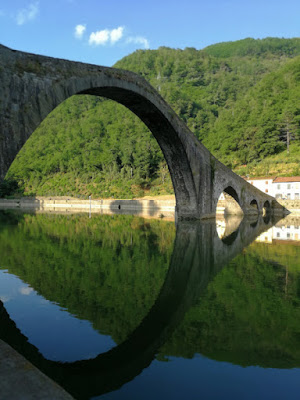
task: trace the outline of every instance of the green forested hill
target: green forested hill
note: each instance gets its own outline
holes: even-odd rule
[[[269,56],[273,57],[274,55],[279,56],[294,56],[299,55],[299,38],[287,39],[289,40],[269,37],[261,40],[250,38],[245,39],[232,42],[224,42],[209,46],[205,48],[205,52],[213,56],[223,58],[236,56],[240,57],[249,56],[261,56],[259,55]]]
[[[201,141],[223,162],[233,168],[248,164],[241,172],[251,173],[250,168],[266,158],[286,151],[287,131],[292,139],[293,159],[299,157],[300,81],[300,39],[286,39],[268,38],[261,40],[247,39],[235,42],[222,43],[199,50],[188,48],[182,50],[162,47],[157,50],[139,50],[119,61],[114,67],[130,70],[142,75],[155,87]],[[114,102],[90,96],[76,96],[69,99],[54,110],[35,132],[19,154],[9,171],[8,177],[19,181],[28,194],[51,195],[63,194],[125,197],[140,196],[147,192],[151,194],[171,193],[172,186],[162,154],[150,132],[132,113]]]
[[[268,155],[277,154],[286,148],[287,131],[289,131],[293,139],[299,139],[300,103],[300,57],[298,56],[275,71],[268,73],[238,101],[231,108],[224,108],[217,119],[210,135],[204,142],[213,152],[229,165],[246,164],[252,161],[263,159]]]

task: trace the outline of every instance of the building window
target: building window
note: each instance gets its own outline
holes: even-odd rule
[[[287,189],[291,189],[291,184],[288,184],[287,187]]]
[[[265,180],[265,184],[268,184],[270,182],[266,181]]]
[[[291,194],[289,192],[287,195],[287,199],[291,199]]]
[[[296,225],[295,224],[294,229],[299,229],[299,227],[300,226]]]
[[[295,199],[299,199],[300,197],[299,198],[299,193],[295,193]]]
[[[250,185],[253,185],[253,181],[249,182],[252,184]]]
[[[287,233],[287,238],[290,238],[290,233]]]
[[[265,192],[268,193],[268,189],[265,189]]]
[[[276,194],[275,197],[277,199],[281,199],[282,197],[282,195],[280,194]]]
[[[277,184],[277,189],[280,189],[280,184]]]
[[[280,238],[280,232],[276,232],[278,233],[276,234],[277,238]]]

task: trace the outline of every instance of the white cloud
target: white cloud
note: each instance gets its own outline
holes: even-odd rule
[[[118,27],[118,28],[111,30],[110,35],[110,39],[112,44],[113,44],[121,39],[123,35],[124,27]]]
[[[89,44],[92,45],[105,45],[109,43],[114,44],[122,38],[123,36],[124,27],[119,27],[111,30],[105,29],[100,31],[94,32],[91,33],[89,39]]]
[[[33,291],[34,290],[30,287],[21,287],[19,290],[19,292],[23,295],[30,295]]]
[[[0,295],[0,301],[3,301],[1,302],[6,303],[11,300],[11,297],[7,295]]]
[[[150,45],[149,41],[145,38],[140,36],[136,36],[134,37],[128,37],[126,41],[126,43],[130,43],[139,44],[143,45],[145,49],[149,49]]]
[[[16,21],[18,25],[22,25],[32,20],[34,20],[38,13],[39,9],[39,3],[37,2],[32,2],[32,3],[27,6],[29,7],[19,10],[16,16]]]
[[[109,40],[109,32],[107,29],[91,33],[89,39],[89,44],[91,45],[95,44],[96,45],[106,45]]]
[[[75,27],[75,31],[74,34],[76,38],[81,39],[86,29],[86,26],[81,24],[79,24]]]
[[[123,43],[128,44],[135,44],[146,49],[149,49],[150,45],[149,41],[145,37],[139,36],[126,36],[126,29],[124,26],[120,26],[114,29],[108,30],[110,29],[105,29],[93,32],[89,36],[89,44],[96,46],[103,45],[101,46],[108,45],[113,45],[122,39],[124,40]],[[81,30],[85,30],[85,25],[77,25],[76,29],[82,29],[74,36],[82,38]]]

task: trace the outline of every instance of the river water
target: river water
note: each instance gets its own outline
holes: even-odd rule
[[[41,214],[0,211],[0,338],[8,343],[78,399],[283,399],[299,399],[300,379],[300,219],[289,216],[277,222],[271,218],[222,220],[203,223],[178,223],[176,227],[174,222],[126,215],[117,215],[53,214]]]

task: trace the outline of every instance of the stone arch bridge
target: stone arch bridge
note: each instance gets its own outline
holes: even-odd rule
[[[141,77],[128,71],[53,58],[16,51],[0,45],[0,181],[3,180],[12,162],[26,141],[42,121],[53,109],[70,96],[78,94],[86,94],[106,97],[124,105],[139,117],[152,132],[161,148],[169,168],[175,192],[178,217],[182,219],[194,219],[214,217],[219,196],[223,192],[233,197],[239,204],[244,214],[253,213],[253,204],[260,213],[265,208],[271,210],[282,208],[274,199],[252,186],[221,163],[203,146],[152,86]]]

